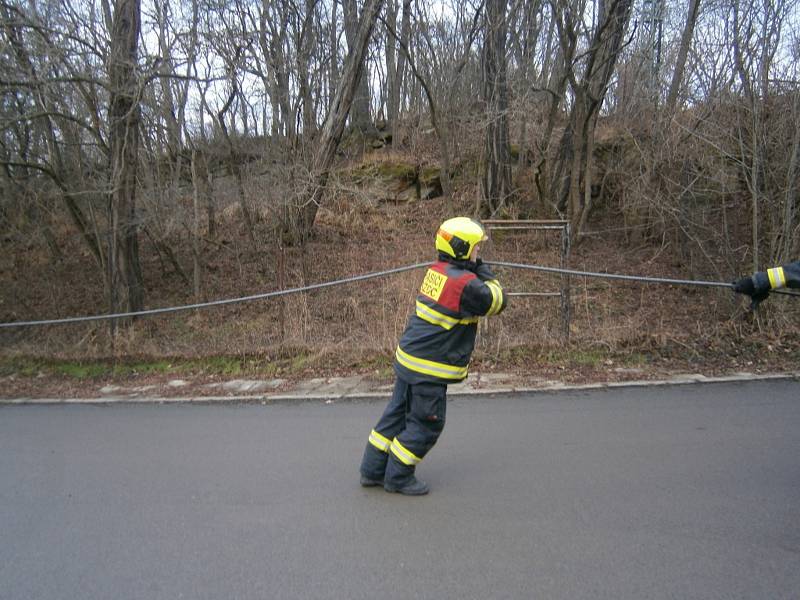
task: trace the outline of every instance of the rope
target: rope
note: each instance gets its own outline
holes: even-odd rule
[[[241,297],[207,302],[129,312],[33,321],[23,321],[0,323],[0,328],[8,328],[63,324],[155,315],[182,311],[199,309],[272,298],[377,278],[430,266],[430,262],[421,263],[334,280],[316,284]],[[733,284],[721,282],[659,278],[593,272],[496,261],[484,261],[490,265],[558,274],[662,284],[703,286],[712,287],[733,288]],[[774,290],[770,292],[800,297],[800,294],[782,290]],[[523,295],[524,293],[513,293],[509,295]]]
[[[494,261],[486,261],[488,264],[513,268],[532,270],[551,273],[598,278],[613,279],[651,283],[656,283],[676,285],[687,285],[728,288],[733,289],[733,283],[696,280],[691,280],[660,278],[604,273],[581,271],[559,268],[546,267],[535,265],[531,265]],[[770,294],[779,294],[797,297],[800,297],[800,293],[798,293],[787,290],[777,289],[779,290],[770,290]]]
[[[61,324],[114,319],[131,317],[148,316],[239,303],[282,296],[335,286],[353,282],[366,280],[403,272],[427,266],[432,263],[417,263],[417,264],[330,281],[306,286],[235,298],[185,305],[129,312],[47,320],[0,323],[0,328]]]
[[[532,270],[560,274],[590,277],[655,283],[720,287],[732,288],[734,286],[730,283],[689,280],[658,278],[653,278],[637,276],[614,274],[589,272],[558,268],[494,261],[486,261],[487,264],[512,268]]]

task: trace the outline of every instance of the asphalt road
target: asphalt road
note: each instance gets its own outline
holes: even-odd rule
[[[0,597],[4,600],[69,599],[457,599],[642,599],[647,598],[800,599],[800,382],[774,381],[458,399],[449,402],[446,432],[417,471],[433,488],[428,497],[409,498],[357,486],[357,468],[365,440],[385,402],[313,403],[258,405],[7,406],[0,408]]]

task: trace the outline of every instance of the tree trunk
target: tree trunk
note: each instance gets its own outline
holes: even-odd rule
[[[486,216],[493,216],[504,206],[511,193],[511,177],[508,123],[508,109],[505,48],[506,42],[506,0],[487,0],[485,37],[482,58],[482,79],[483,97],[486,107],[486,118],[488,122],[486,129],[485,146],[484,171],[482,179],[482,213]]]
[[[213,175],[209,169],[208,156],[209,143],[208,142],[204,120],[207,105],[203,97],[199,110],[199,121],[202,125],[200,131],[201,150],[198,154],[197,169],[198,180],[197,183],[200,186],[201,194],[205,199],[205,204],[207,216],[207,233],[209,238],[213,240],[216,239],[216,210],[213,191]]]
[[[591,47],[587,52],[587,62],[583,77],[579,83],[571,77],[574,96],[573,105],[570,112],[569,124],[562,137],[554,171],[553,185],[554,203],[560,212],[567,212],[572,224],[571,234],[574,240],[579,237],[581,224],[586,222],[583,212],[582,186],[591,184],[584,179],[588,159],[589,140],[593,136],[597,114],[601,106],[619,54],[631,11],[632,0],[613,0],[608,8],[601,9]]]
[[[329,40],[330,46],[329,88],[329,101],[326,105],[326,110],[335,96],[339,83],[338,41],[337,16],[339,0],[332,0],[331,11],[330,34]]]
[[[193,197],[192,242],[193,268],[193,289],[195,302],[201,302],[202,296],[202,267],[201,250],[200,225],[200,201],[202,182],[202,175],[198,166],[198,152],[193,150],[191,156],[191,169],[193,184]]]
[[[440,181],[442,185],[442,196],[448,200],[452,198],[452,187],[450,176],[452,162],[450,156],[450,136],[448,128],[439,117],[439,111],[429,85],[417,68],[414,60],[410,53],[406,40],[397,36],[393,23],[388,23],[387,28],[391,38],[399,44],[404,65],[406,60],[416,82],[423,90],[427,101],[431,122],[436,133],[441,155],[442,163],[440,171]],[[393,132],[393,140],[397,134]],[[404,1],[404,11],[406,5]]]
[[[405,75],[406,60],[406,51],[410,34],[411,0],[403,0],[400,35],[398,40],[394,30],[396,18],[396,7],[393,12],[394,18],[390,15],[388,21],[391,25],[387,44],[391,49],[392,58],[390,62],[390,51],[387,46],[387,66],[389,79],[387,109],[387,123],[392,134],[393,146],[398,134],[397,127],[401,104],[401,92]],[[399,45],[400,52],[396,54],[396,49]],[[395,62],[394,55],[398,56]],[[390,63],[393,68],[389,69]],[[391,1],[394,7],[394,0]]]
[[[542,71],[542,82],[547,82],[547,113],[544,131],[540,136],[537,146],[537,158],[533,168],[533,174],[538,198],[544,211],[548,209],[548,203],[552,208],[558,179],[559,160],[549,162],[551,139],[559,114],[559,108],[565,96],[568,79],[574,78],[573,65],[577,44],[577,37],[573,24],[566,19],[563,22],[553,13],[546,48],[550,47],[549,39],[552,35],[554,24],[558,24],[556,58],[552,63],[552,67]],[[550,59],[549,53],[546,62]]]
[[[390,31],[396,28],[397,12],[397,0],[387,0],[386,5],[386,27],[387,31],[385,47],[386,67],[386,125],[391,132],[396,118],[395,93],[399,86],[397,79],[397,43]]]
[[[340,83],[322,129],[313,165],[311,189],[306,193],[301,211],[301,235],[305,240],[311,232],[325,188],[335,153],[342,136],[349,111],[356,91],[356,87],[363,71],[365,54],[370,37],[381,8],[382,0],[367,0],[362,13],[355,42],[351,48],[344,66]]]
[[[168,153],[171,160],[175,160],[180,151],[181,127],[176,117],[177,109],[176,103],[174,98],[171,79],[175,72],[172,57],[172,50],[167,38],[166,28],[169,17],[168,11],[169,3],[154,2],[158,27],[158,41],[161,59],[158,70],[160,77],[159,85],[162,91],[161,110],[165,123]]]
[[[533,87],[534,82],[530,81],[535,49],[541,25],[537,17],[540,6],[539,2],[528,2],[524,8],[523,25],[523,36],[521,52],[521,76],[526,98],[526,106],[530,106],[527,97]],[[528,123],[529,119],[527,110],[524,110],[519,135],[519,156],[516,179],[520,177],[525,170],[529,159],[529,145],[527,139]]]
[[[316,127],[315,118],[314,94],[312,93],[310,72],[311,58],[311,52],[315,41],[313,29],[313,23],[316,0],[305,0],[305,14],[298,44],[298,66],[299,94],[302,105],[302,113],[303,135],[306,140],[310,139]]]
[[[231,84],[232,88],[229,96],[226,102],[216,116],[218,125],[228,147],[228,165],[230,173],[234,178],[236,183],[239,200],[239,204],[245,224],[250,243],[253,248],[258,246],[255,235],[254,222],[247,203],[242,172],[241,171],[241,157],[239,152],[234,145],[225,122],[226,114],[230,108],[234,99],[235,99],[238,88],[232,68],[231,71]]]
[[[594,159],[593,154],[594,150],[595,128],[595,122],[592,122],[588,128],[585,152],[585,172],[583,185],[584,189],[583,207],[580,208],[577,228],[578,232],[574,237],[579,242],[583,239],[581,235],[587,223],[593,207],[592,194],[592,174]],[[593,121],[596,121],[596,114]]]
[[[688,14],[681,38],[679,50],[673,75],[666,102],[665,111],[666,116],[671,117],[674,113],[676,109],[678,96],[683,80],[683,76],[689,49],[691,45],[694,30],[698,17],[700,4],[701,0],[689,0]]]
[[[404,96],[403,91],[405,79],[407,56],[404,51],[398,58],[396,95],[394,101],[396,110],[394,122],[392,128],[392,140],[397,139],[399,134],[398,129],[398,122],[402,109]],[[402,44],[408,45],[411,35],[411,22],[412,0],[403,0],[403,8],[401,20],[401,35],[400,40]]]
[[[366,64],[362,64],[359,70],[359,76],[351,104],[350,117],[351,126],[363,133],[370,133],[374,128],[370,113],[369,73]],[[367,9],[366,3],[359,18],[356,0],[343,0],[344,16],[344,27],[350,56],[357,51],[360,27]],[[362,63],[365,63],[365,55],[361,57]]]
[[[140,112],[136,70],[140,27],[140,0],[117,0],[114,10],[108,66],[110,85],[109,116],[110,172],[110,189],[108,211],[110,231],[109,240],[109,278],[110,312],[132,312],[142,309],[144,300],[141,269],[139,261],[138,222],[136,210],[137,172]]]
[[[285,6],[282,13],[277,13],[279,6],[274,6],[276,13],[270,14],[269,9],[273,8],[268,0],[263,0],[259,25],[259,44],[264,54],[269,57],[274,83],[270,90],[270,99],[272,106],[272,131],[273,137],[282,134],[290,140],[295,139],[295,122],[290,106],[290,84],[289,67],[284,50],[284,44],[288,29],[289,13]],[[266,38],[269,31],[269,39]]]
[[[751,267],[753,272],[760,271],[760,233],[759,233],[761,185],[759,174],[761,168],[760,135],[761,119],[760,112],[763,100],[758,98],[753,88],[753,84],[746,65],[742,47],[744,33],[741,29],[749,29],[749,27],[740,27],[740,21],[739,0],[733,0],[732,4],[733,12],[733,43],[734,65],[739,76],[743,89],[750,121],[747,125],[750,130],[749,140],[741,139],[740,143],[743,150],[743,165],[748,164],[744,173],[751,196],[751,223],[752,263]],[[749,143],[750,156],[746,155]],[[747,133],[739,133],[742,138]]]
[[[543,48],[545,55],[540,75],[539,84],[543,86],[547,85],[551,80],[552,73],[558,69],[554,65],[558,63],[553,59],[559,57],[559,48],[552,49],[552,43],[555,27],[555,16],[551,14],[547,34]]]

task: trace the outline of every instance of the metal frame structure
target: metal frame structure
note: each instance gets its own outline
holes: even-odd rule
[[[511,230],[526,231],[549,230],[560,230],[561,234],[560,245],[560,268],[566,269],[571,249],[570,234],[570,222],[566,220],[524,220],[490,219],[481,221],[487,230]],[[559,292],[528,292],[522,291],[509,293],[513,296],[559,297],[561,307],[562,335],[565,341],[569,341],[569,335],[571,316],[570,287],[570,279],[568,274],[562,274]]]

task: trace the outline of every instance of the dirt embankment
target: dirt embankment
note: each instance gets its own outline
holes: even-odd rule
[[[198,385],[233,377],[296,379],[359,373],[385,382],[391,379],[391,353],[410,313],[421,271],[274,299],[141,319],[112,338],[106,322],[0,331],[0,395],[64,395],[121,381],[166,386],[168,381],[185,377]],[[742,371],[787,371],[800,369],[800,302],[793,298],[771,297],[756,316],[746,310],[745,301],[724,289],[673,286],[573,277],[570,281],[569,341],[564,338],[562,305],[556,297],[513,297],[509,311],[483,325],[472,369],[573,382],[643,379],[679,372],[696,372],[712,375]],[[304,247],[282,247],[267,223],[259,224],[260,243],[253,248],[237,220],[221,221],[216,238],[206,240],[203,250],[203,298],[209,300],[244,296],[432,260],[434,231],[444,217],[472,212],[472,195],[462,191],[455,199],[383,203],[337,196],[319,213],[315,237]],[[105,298],[100,272],[67,223],[55,229],[63,257],[57,262],[39,241],[9,234],[0,240],[0,322],[103,313]],[[635,245],[619,231],[619,214],[597,211],[591,235],[573,249],[567,264],[574,269],[676,278],[733,279],[741,274],[726,271],[722,260],[690,274],[672,245],[664,240],[638,240]],[[143,237],[141,254],[148,308],[194,303],[192,289],[155,244]],[[538,231],[496,234],[483,250],[487,259],[555,266],[560,262],[558,234]],[[559,276],[499,269],[498,276],[509,292],[553,292],[562,289]],[[192,250],[183,233],[170,240],[178,262],[189,273]]]

